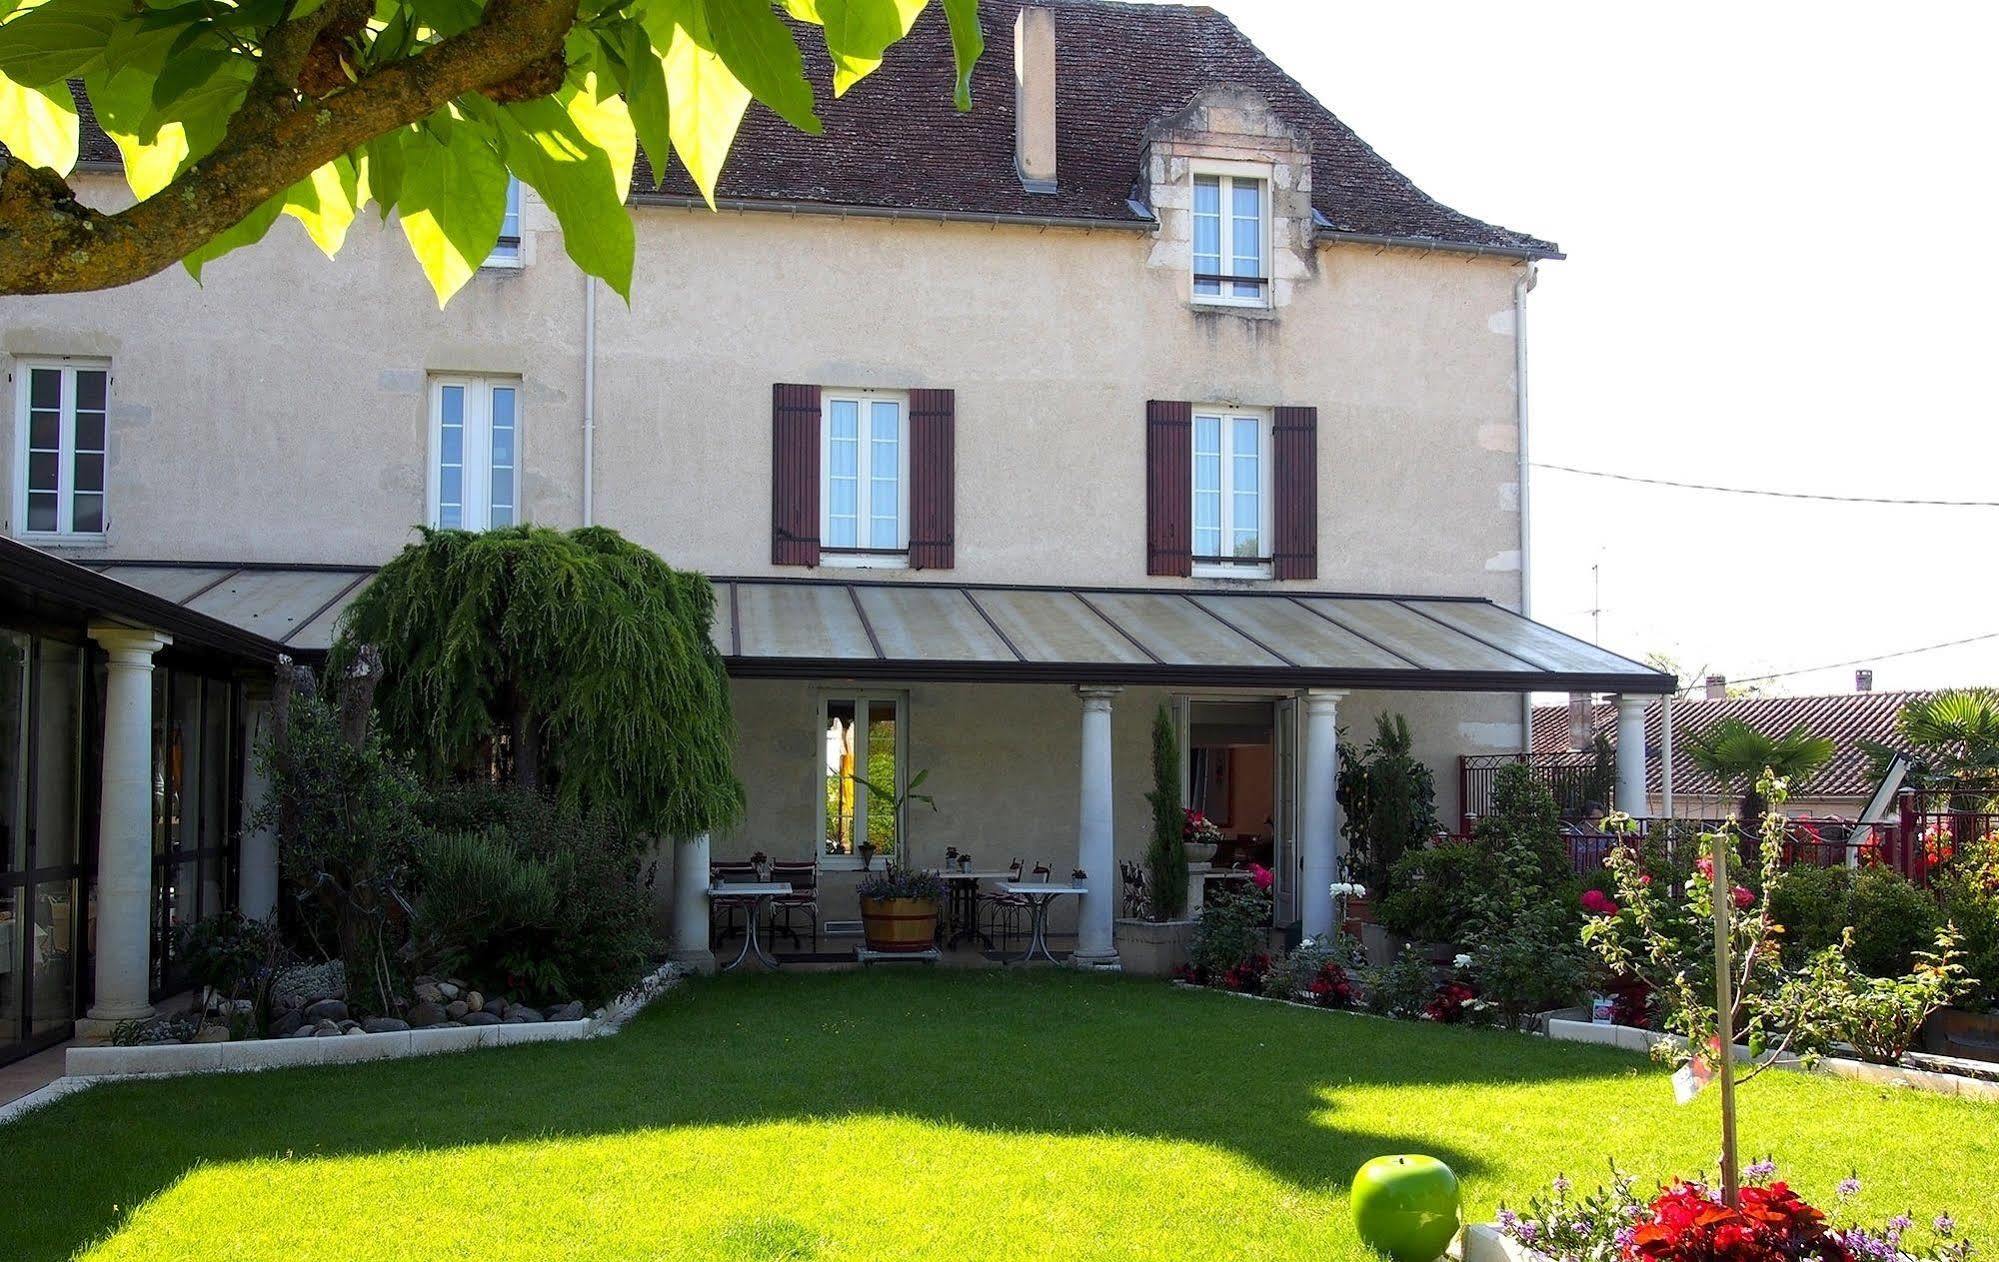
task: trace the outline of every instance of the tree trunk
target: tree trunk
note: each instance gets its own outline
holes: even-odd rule
[[[539,720],[525,704],[518,702],[514,708],[512,726],[514,783],[521,788],[539,790],[542,786],[543,739]]]
[[[371,721],[373,697],[382,672],[380,652],[373,645],[364,645],[349,665],[340,684],[338,703],[339,722],[342,738],[350,747],[359,750],[365,745]]]

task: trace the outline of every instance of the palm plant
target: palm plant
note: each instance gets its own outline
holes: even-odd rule
[[[1867,749],[1881,771],[1897,753],[1909,759],[1907,782],[1916,788],[1967,788],[1983,796],[1999,792],[1999,688],[1948,689],[1907,702],[1896,715],[1896,747],[1868,744]]]
[[[1768,807],[1756,786],[1766,769],[1790,784],[1797,786],[1831,760],[1836,750],[1831,740],[1813,735],[1801,724],[1779,737],[1770,737],[1740,718],[1727,717],[1688,740],[1688,752],[1694,764],[1728,786],[1743,789],[1738,819],[1744,828],[1758,828]]]

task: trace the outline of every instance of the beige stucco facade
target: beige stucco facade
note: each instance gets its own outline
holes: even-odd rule
[[[1299,589],[1483,596],[1517,609],[1521,599],[1514,311],[1519,260],[1310,242],[1306,228],[1281,222],[1277,301],[1266,311],[1207,310],[1190,304],[1184,214],[1166,196],[1159,232],[637,206],[638,261],[629,305],[601,288],[596,303],[593,516],[681,566],[719,574],[800,573],[770,564],[771,385],[782,382],[956,391],[956,569],[909,576],[970,582],[1206,586],[1219,580],[1147,578],[1145,551],[1145,401],[1318,407],[1318,578]],[[483,271],[441,312],[393,224],[357,221],[338,260],[325,260],[287,219],[261,245],[210,264],[200,286],[177,270],[115,293],[0,301],[0,356],[85,356],[111,364],[107,532],[101,542],[34,541],[77,558],[380,563],[428,514],[429,380],[445,372],[516,376],[521,389],[521,497],[526,518],[562,528],[584,521],[585,278],[564,257],[552,215],[527,195],[523,268]],[[908,833],[918,859],[958,844],[997,866],[1014,857],[1071,866],[1077,830],[1079,702],[1064,686],[910,684],[907,766],[930,769],[937,811],[915,807]],[[740,680],[734,690],[749,818],[713,852],[804,857],[817,845],[821,684]],[[1455,755],[1518,748],[1521,706],[1513,695],[1357,694],[1341,704],[1340,727],[1364,739],[1383,707],[1405,712],[1438,779],[1441,816],[1455,818]],[[1144,851],[1147,725],[1166,692],[1130,687],[1114,701],[1115,852],[1123,860]],[[0,457],[10,489],[20,480],[12,395]],[[117,200],[115,176],[80,176],[94,200]],[[841,910],[843,875],[829,878],[827,916]],[[1189,159],[1178,149],[1157,166],[1177,180]]]

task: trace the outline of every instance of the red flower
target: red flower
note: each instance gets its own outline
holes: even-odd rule
[[[1731,896],[1735,906],[1739,909],[1745,910],[1751,906],[1755,900],[1752,892],[1745,887],[1737,886],[1731,890]]]
[[[1582,908],[1588,913],[1598,916],[1617,916],[1621,910],[1618,904],[1601,890],[1592,888],[1584,891],[1580,900]]]
[[[1824,1214],[1802,1200],[1782,1182],[1742,1188],[1739,1208],[1731,1209],[1714,1200],[1703,1186],[1676,1183],[1652,1202],[1650,1218],[1637,1224],[1624,1254],[1628,1262],[1853,1262],[1842,1242],[1825,1227]]]
[[[1252,863],[1249,868],[1252,881],[1256,888],[1263,891],[1271,890],[1274,880],[1274,875],[1271,869]]]

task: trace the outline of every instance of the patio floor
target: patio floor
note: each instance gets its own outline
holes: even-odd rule
[[[1713,1165],[1715,1093],[1678,1108],[1663,1070],[1629,1054],[1523,1036],[1285,1008],[1133,979],[1053,970],[902,970],[728,975],[673,991],[617,1038],[401,1062],[99,1087],[8,1125],[0,1181],[9,1258],[522,1259],[1238,1258],[1364,1261],[1347,1216],[1346,1187],[1359,1163],[1380,1153],[1428,1151],[1459,1170],[1473,1216],[1525,1199],[1557,1171],[1593,1183],[1611,1156],[1643,1180]],[[1741,1093],[1745,1145],[1775,1155],[1792,1182],[1818,1197],[1857,1167],[1869,1214],[1950,1209],[1978,1241],[1999,1240],[1999,1200],[1982,1174],[1999,1162],[1999,1108],[1792,1074],[1769,1074]]]

